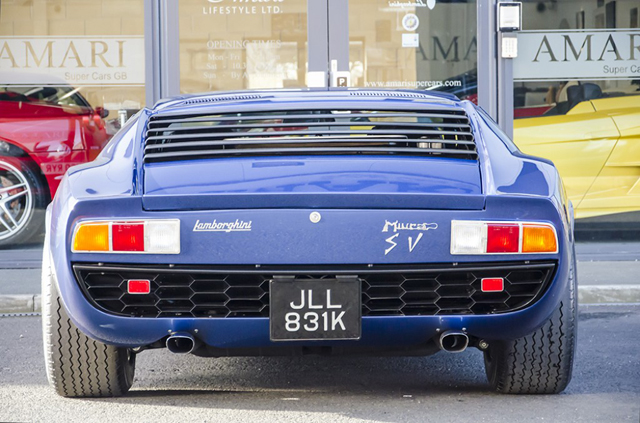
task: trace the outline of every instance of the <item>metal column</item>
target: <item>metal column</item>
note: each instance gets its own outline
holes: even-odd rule
[[[307,34],[308,40],[308,63],[307,86],[317,88],[324,88],[328,86],[328,62],[329,58],[328,33],[329,29],[327,4],[326,1],[308,0],[307,26],[308,30]]]
[[[477,0],[477,59],[478,75],[477,79],[478,87],[478,103],[493,119],[498,120],[498,75],[496,15],[496,0]]]
[[[349,72],[349,4],[348,0],[328,0],[328,13],[330,29],[329,32],[329,64],[331,68],[335,62],[337,69],[330,68],[332,72]]]
[[[509,137],[513,137],[513,59],[502,59],[501,43],[502,35],[497,28],[497,16],[498,0],[477,0],[478,56],[478,104],[498,123],[501,128]]]
[[[180,94],[179,38],[178,0],[145,0],[144,6],[145,46],[146,103],[149,108],[160,99]]]

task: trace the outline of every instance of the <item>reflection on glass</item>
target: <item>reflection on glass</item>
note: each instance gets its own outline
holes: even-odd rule
[[[180,25],[180,84],[182,93],[270,88],[297,88],[306,86],[307,40],[307,0],[288,0],[273,4],[251,3],[230,6],[216,3],[204,5],[202,0],[183,0],[179,2]]]
[[[387,0],[350,0],[349,5],[350,52],[350,65],[352,85],[357,87],[441,90],[453,93],[462,98],[474,97],[477,89],[477,76],[476,5],[475,1],[437,2],[412,1],[391,2]]]
[[[25,243],[42,241],[44,209],[55,194],[65,171],[70,167],[93,160],[120,126],[122,116],[130,115],[145,105],[143,0],[52,0],[47,2],[17,1],[2,1],[0,16],[0,248],[18,247]]]
[[[558,168],[578,219],[578,239],[584,239],[589,232],[579,230],[596,226],[601,237],[613,239],[632,234],[640,221],[640,172],[637,165],[640,161],[640,66],[640,32],[637,28],[637,0],[618,0],[605,3],[576,0],[560,0],[553,4],[525,0],[523,7],[523,24],[525,31],[518,36],[520,53],[514,64],[514,139],[519,148],[527,153],[551,159]]]

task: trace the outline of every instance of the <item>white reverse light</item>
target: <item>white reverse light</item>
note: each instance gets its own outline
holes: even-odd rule
[[[482,254],[486,252],[487,231],[484,222],[466,221],[452,221],[451,250],[451,254]]]
[[[180,254],[180,220],[149,220],[145,222],[145,252],[159,254]]]

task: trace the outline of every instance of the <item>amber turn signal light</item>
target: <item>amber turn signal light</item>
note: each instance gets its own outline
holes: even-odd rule
[[[549,252],[553,253],[557,251],[557,242],[555,233],[551,227],[546,225],[523,224],[522,253],[544,253]]]
[[[78,227],[73,242],[73,251],[86,251],[107,252],[110,250],[109,233],[109,223],[92,223],[90,224],[83,224]]]

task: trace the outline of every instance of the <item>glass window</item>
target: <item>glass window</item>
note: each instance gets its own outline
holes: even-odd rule
[[[640,169],[637,165],[640,160],[640,75],[640,33],[637,22],[637,0],[588,1],[580,0],[562,0],[552,3],[525,0],[523,6],[523,31],[518,34],[519,54],[514,63],[514,141],[523,152],[551,159],[556,165],[563,179],[568,194],[574,205],[579,229],[593,223],[616,229],[609,234],[615,237],[626,230],[632,222],[640,222]]]
[[[79,89],[75,89],[71,87],[57,86],[58,87],[42,86],[36,86],[0,86],[0,101],[14,101],[36,103],[58,106],[74,106],[80,108],[89,108],[90,106],[86,99],[79,94]]]
[[[119,128],[124,120],[145,105],[144,4],[143,0],[72,0],[20,1],[0,0],[0,195],[0,247],[14,247],[30,242],[41,241],[44,215],[41,211],[55,194],[63,174],[69,167],[93,160]]]
[[[230,4],[217,2],[206,3],[201,0],[181,0],[179,4],[179,18],[180,84],[182,93],[270,88],[295,88],[306,87],[307,41],[307,0],[292,0],[268,2],[247,2]]]
[[[539,116],[564,115],[582,102],[604,98],[640,95],[640,33],[637,29],[637,0],[617,0],[599,3],[580,0],[560,0],[555,5],[525,0],[523,6],[523,30],[519,35],[519,56],[514,62],[514,118],[526,118]]]
[[[350,66],[352,86],[374,88],[396,88],[438,90],[452,93],[463,99],[470,99],[477,103],[477,41],[476,36],[477,20],[476,3],[472,0],[446,2],[426,1],[349,0]]]

